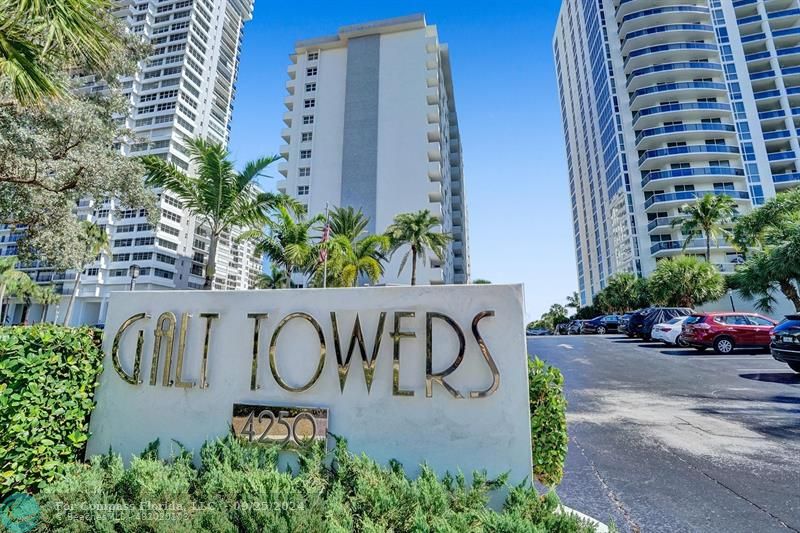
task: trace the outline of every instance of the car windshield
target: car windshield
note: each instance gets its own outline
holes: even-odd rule
[[[681,318],[673,318],[666,323],[672,325],[679,323],[684,319]]]

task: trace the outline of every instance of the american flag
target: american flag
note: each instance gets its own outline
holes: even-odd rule
[[[323,229],[321,243],[324,244],[328,242],[330,235],[330,226],[327,222]],[[327,246],[322,246],[320,249],[319,258],[320,262],[327,262],[328,253]]]

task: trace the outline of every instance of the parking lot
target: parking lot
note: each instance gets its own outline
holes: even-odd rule
[[[564,480],[557,491],[565,504],[607,522],[613,521],[621,531],[709,532],[800,531],[800,375],[762,351],[740,350],[723,356],[612,335],[529,337],[527,350],[561,369],[565,376],[570,441]]]

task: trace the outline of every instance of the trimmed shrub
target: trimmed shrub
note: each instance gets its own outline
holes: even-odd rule
[[[88,328],[69,328],[48,324],[39,324],[34,326],[6,327],[0,328],[0,495],[25,491],[34,492],[63,472],[68,464],[82,456],[88,437],[89,415],[94,407],[93,398],[96,379],[102,368],[102,354],[99,331]]]
[[[533,474],[539,482],[547,486],[554,486],[560,483],[563,476],[563,469],[567,451],[568,439],[566,417],[566,401],[563,391],[563,376],[558,369],[547,364],[537,358],[528,361],[530,414],[532,442]]]
[[[425,465],[416,480],[407,477],[397,462],[385,467],[364,456],[353,456],[340,438],[333,452],[328,454],[320,442],[301,454],[298,472],[279,471],[277,447],[244,444],[232,437],[205,444],[200,454],[200,469],[194,468],[189,454],[183,453],[169,461],[139,457],[125,470],[119,455],[95,456],[90,465],[73,463],[63,477],[36,496],[42,509],[38,531],[167,531],[173,533],[194,531],[243,532],[398,532],[543,532],[588,533],[594,528],[574,517],[556,512],[559,504],[553,492],[541,498],[531,486],[511,487],[502,512],[496,512],[486,507],[490,491],[505,482],[477,473],[469,485],[463,475],[438,477]]]

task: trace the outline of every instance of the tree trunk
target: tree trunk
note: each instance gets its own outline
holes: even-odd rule
[[[47,313],[49,309],[49,304],[43,304],[43,309],[41,317],[40,323],[46,323],[46,322]]]
[[[711,264],[710,256],[711,252],[710,233],[707,229],[705,232],[706,242],[706,259],[709,264]]]
[[[63,325],[65,326],[69,326],[69,322],[71,318],[72,311],[74,303],[81,279],[82,271],[79,271],[76,276],[74,287],[68,303],[68,306],[66,310]]]
[[[23,325],[27,325],[27,322],[31,303],[29,299],[24,299],[23,310],[22,309],[21,322],[19,322]]]
[[[212,231],[210,238],[210,242],[207,263],[206,269],[205,271],[204,290],[213,290],[213,284],[216,268],[216,251],[217,251],[219,235]]]
[[[797,289],[790,280],[783,280],[779,282],[780,288],[784,295],[793,303],[795,307],[795,311],[800,312],[800,295]]]
[[[416,285],[416,276],[417,254],[417,250],[415,246],[411,246],[412,256],[412,267],[411,284],[412,286]]]
[[[286,275],[285,288],[290,289],[291,287],[291,277],[292,269],[290,264],[286,262],[285,267],[286,271]]]

